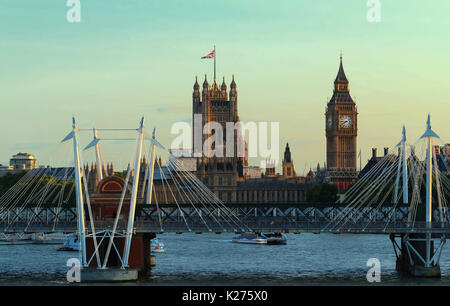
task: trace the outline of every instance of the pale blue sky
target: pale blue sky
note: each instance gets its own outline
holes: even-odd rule
[[[238,87],[238,104],[241,120],[279,121],[283,151],[285,141],[290,141],[297,173],[325,161],[324,113],[338,68],[339,52],[343,50],[345,71],[350,82],[350,89],[359,111],[358,123],[359,127],[358,148],[362,148],[364,163],[370,156],[372,147],[394,146],[401,137],[401,125],[406,124],[408,136],[414,143],[424,130],[427,113],[432,113],[434,129],[446,142],[450,142],[449,120],[450,32],[450,2],[445,0],[421,1],[381,0],[381,23],[368,23],[366,0],[289,1],[219,0],[208,1],[82,0],[81,23],[73,24],[66,22],[66,0],[0,0],[0,100],[2,118],[0,122],[0,163],[8,163],[10,156],[20,151],[27,151],[43,158],[45,151],[60,140],[70,128],[72,115],[76,116],[81,126],[135,127],[143,113],[146,117],[148,127],[156,125],[166,146],[170,144],[170,127],[173,122],[191,119],[192,89],[196,74],[203,82],[203,75],[212,76],[212,61],[199,60],[217,44],[217,77],[225,76],[228,84],[233,73]]]

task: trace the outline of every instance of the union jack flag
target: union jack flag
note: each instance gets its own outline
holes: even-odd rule
[[[210,58],[214,58],[215,50],[213,50],[213,51],[208,54],[208,55],[201,57],[201,59]]]

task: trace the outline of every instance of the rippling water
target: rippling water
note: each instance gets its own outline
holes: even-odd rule
[[[367,284],[366,275],[369,268],[365,265],[369,258],[378,258],[381,263],[381,284],[398,285],[407,284],[450,285],[450,246],[445,246],[441,259],[442,278],[437,280],[413,279],[400,277],[395,270],[395,256],[392,245],[387,235],[326,234],[287,234],[288,245],[247,245],[231,243],[232,234],[212,234],[192,234],[164,234],[157,237],[165,244],[166,252],[156,254],[157,264],[148,278],[138,281],[139,285],[343,285],[352,285]],[[0,246],[0,285],[52,285],[67,284],[65,276],[67,271],[66,260],[72,257],[79,257],[77,252],[58,252],[55,245],[17,245],[13,246]]]

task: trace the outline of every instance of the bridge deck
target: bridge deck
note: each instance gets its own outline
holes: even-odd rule
[[[156,205],[143,204],[137,205],[135,228],[136,233],[182,232],[231,232],[252,230],[302,233],[314,233],[325,232],[340,233],[373,234],[405,233],[410,232],[422,233],[427,232],[425,222],[416,222],[408,225],[408,206],[396,206],[394,211],[392,206],[384,205],[378,209],[371,208],[351,213],[348,219],[341,223],[337,222],[336,227],[330,224],[340,214],[348,212],[343,204],[337,205],[333,203],[289,203],[275,204],[267,203],[239,204],[227,204],[228,212],[209,206],[194,209],[191,204],[160,204],[157,209]],[[74,232],[77,228],[76,208],[72,206],[65,206],[59,207],[54,204],[44,204],[39,206],[27,205],[20,209],[3,210],[0,214],[0,232],[8,233],[61,232]],[[95,221],[95,231],[112,230],[113,220]],[[430,231],[434,233],[446,233],[450,232],[448,221],[444,228],[436,221]],[[126,220],[120,220],[118,230],[125,231],[126,227]],[[433,214],[438,219],[439,211],[435,210]],[[87,230],[90,231],[88,219],[86,223]]]

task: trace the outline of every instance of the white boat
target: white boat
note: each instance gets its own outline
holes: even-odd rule
[[[164,243],[161,242],[157,239],[152,239],[151,242],[151,252],[156,253],[161,253],[165,252],[165,247]]]
[[[41,233],[36,233],[32,234],[31,239],[34,244],[63,244],[65,240],[66,236],[64,234],[60,233],[53,233],[49,234]]]
[[[63,246],[57,249],[57,251],[79,251],[80,249],[80,245],[77,234],[68,234],[70,235],[66,235]]]
[[[240,235],[233,237],[232,242],[236,243],[249,244],[262,244],[273,245],[277,244],[279,245],[288,243],[287,242],[286,236],[280,233],[256,233],[250,232],[252,233],[241,233]]]

